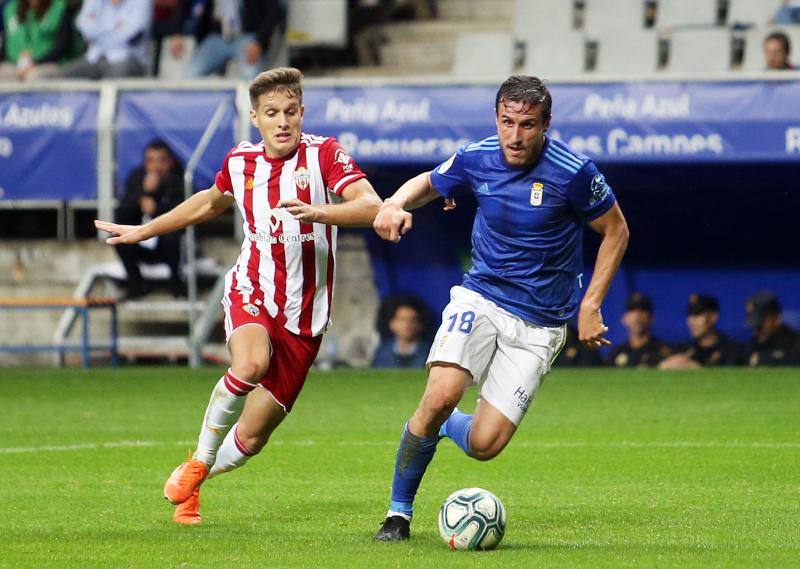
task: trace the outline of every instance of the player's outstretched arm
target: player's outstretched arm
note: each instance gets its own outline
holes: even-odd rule
[[[601,305],[606,296],[613,278],[620,264],[628,243],[629,235],[627,224],[619,206],[615,203],[607,212],[589,223],[590,227],[602,236],[601,245],[598,252],[593,276],[585,294],[579,310],[578,326],[579,340],[590,348],[598,348],[602,345],[611,345],[604,335],[609,329],[602,322]]]
[[[331,225],[358,227],[367,227],[371,225],[381,204],[381,200],[368,180],[363,178],[345,186],[341,193],[342,202],[337,204],[326,204],[312,205],[295,198],[278,201],[278,207],[283,207],[296,219],[308,223],[320,223]]]
[[[219,191],[215,185],[211,188],[198,192],[168,212],[143,225],[122,225],[95,219],[95,228],[114,235],[105,241],[110,245],[127,244],[134,244],[152,237],[165,234],[216,217],[234,202],[234,198]]]
[[[373,224],[373,228],[381,238],[394,242],[398,242],[402,236],[412,228],[412,215],[409,211],[420,207],[440,197],[431,184],[429,172],[425,172],[407,181],[389,198],[383,202]],[[451,210],[454,204],[445,207]]]

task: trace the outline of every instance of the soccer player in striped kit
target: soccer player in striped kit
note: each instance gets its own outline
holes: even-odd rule
[[[225,329],[232,362],[230,368],[214,387],[203,421],[195,453],[175,469],[164,486],[164,497],[177,506],[172,520],[181,524],[200,524],[199,493],[202,481],[241,466],[264,447],[273,431],[290,412],[320,347],[322,335],[329,323],[334,279],[337,226],[371,226],[381,202],[365,175],[335,139],[302,133],[302,73],[295,68],[278,68],[259,74],[250,85],[251,119],[264,140],[256,144],[242,142],[228,153],[211,189],[201,191],[167,213],[141,226],[123,226],[97,220],[96,228],[117,235],[106,240],[110,244],[134,243],[216,217],[234,202],[242,213],[245,237],[238,260],[227,276],[223,301]]]

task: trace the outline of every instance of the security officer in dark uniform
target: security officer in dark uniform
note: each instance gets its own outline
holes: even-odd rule
[[[651,331],[654,320],[652,299],[648,296],[635,291],[627,300],[626,311],[622,319],[622,323],[628,331],[628,341],[614,348],[611,352],[608,359],[609,365],[620,367],[654,367],[671,354],[670,348],[662,341],[654,336]]]
[[[661,362],[659,369],[688,369],[706,366],[728,366],[743,365],[745,361],[744,347],[727,336],[716,328],[719,316],[719,303],[715,297],[705,294],[691,294],[687,308],[687,326],[690,332],[691,340],[676,347],[673,355]]]
[[[781,306],[776,296],[771,291],[761,291],[751,296],[746,302],[747,324],[753,329],[754,335],[748,345],[748,363],[752,366],[769,366],[800,365],[800,335],[782,322]]]

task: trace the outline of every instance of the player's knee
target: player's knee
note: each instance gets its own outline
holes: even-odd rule
[[[455,396],[447,393],[438,392],[434,393],[428,393],[423,399],[422,406],[426,416],[430,417],[434,421],[441,419],[442,421],[448,417],[458,403],[459,399]]]
[[[505,446],[505,442],[497,439],[478,437],[471,437],[469,441],[469,455],[479,461],[488,461],[499,455]]]
[[[253,455],[258,454],[263,448],[266,445],[268,437],[259,433],[250,434],[241,432],[241,430],[237,430],[236,435],[239,443],[247,450],[248,454]]]
[[[234,375],[243,381],[250,383],[257,383],[266,375],[268,367],[268,363],[257,359],[247,359],[240,362],[235,362],[231,369]]]

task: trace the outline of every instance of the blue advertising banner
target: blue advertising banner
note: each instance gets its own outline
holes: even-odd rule
[[[195,189],[207,188],[212,184],[215,175],[228,151],[237,143],[234,135],[237,118],[233,91],[160,91],[133,91],[120,93],[118,103],[116,150],[117,161],[116,184],[119,193],[129,173],[142,163],[145,146],[152,140],[161,139],[169,145],[185,165],[200,140],[205,129],[221,102],[227,105],[219,128],[212,138],[195,172]]]
[[[50,92],[46,93],[0,93],[0,200],[62,199],[63,200],[96,198],[97,186],[96,164],[97,160],[97,113],[99,96],[97,92]]]
[[[800,81],[780,82],[670,82],[591,84],[555,84],[551,86],[554,103],[550,134],[602,163],[745,162],[782,162],[800,159]],[[312,88],[307,91],[304,130],[336,137],[363,164],[431,164],[444,160],[463,144],[495,134],[493,107],[496,87],[417,86],[413,87],[374,87]]]

